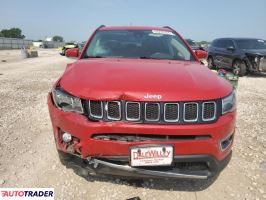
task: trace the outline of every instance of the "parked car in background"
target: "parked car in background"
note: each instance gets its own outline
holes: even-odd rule
[[[75,57],[80,55],[86,43],[82,42],[80,43],[78,43],[77,46],[78,47],[66,49],[65,51],[65,55],[67,55],[68,54],[68,57]],[[71,55],[74,53],[72,52],[76,52],[79,53],[75,56]],[[74,51],[70,51],[69,50],[73,49],[74,49]],[[69,54],[67,52],[69,51]]]
[[[124,178],[169,178],[206,179],[216,175],[226,166],[230,159],[235,130],[236,114],[236,103],[234,90],[226,80],[220,78],[210,70],[199,62],[196,53],[200,57],[196,49],[194,53],[184,40],[176,31],[168,27],[110,27],[100,26],[91,36],[80,55],[77,48],[66,50],[66,56],[80,56],[76,62],[68,64],[64,73],[54,85],[48,96],[48,105],[53,128],[54,136],[60,159],[63,164],[77,168],[85,173],[120,176]]]
[[[190,39],[186,39],[186,41],[189,45],[193,51],[194,51],[197,56],[200,55],[201,59],[200,60],[206,67],[207,65],[207,51],[202,47],[198,44],[197,45],[196,41]]]
[[[186,39],[186,41],[190,46],[193,50],[201,50],[205,51],[207,50],[200,45],[194,40],[190,39]]]
[[[230,69],[239,73],[239,76],[243,76],[251,72],[266,72],[266,44],[265,40],[260,39],[246,38],[221,38],[219,39],[215,39],[211,44],[208,49],[208,67],[211,68],[215,67],[220,68],[225,68]]]
[[[70,43],[66,43],[62,48],[62,50],[60,54],[64,56],[67,50],[70,49],[74,48],[78,48],[78,44],[77,43],[69,42]]]

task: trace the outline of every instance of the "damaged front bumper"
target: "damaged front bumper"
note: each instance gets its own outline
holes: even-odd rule
[[[247,64],[249,68],[249,71],[258,72],[266,72],[266,55],[254,54],[248,54],[247,52],[247,59],[245,59],[245,61]]]
[[[89,157],[84,159],[76,155],[71,154],[59,151],[59,155],[62,162],[68,167],[73,168],[76,170],[82,170],[86,172],[91,175],[108,175],[122,177],[126,179],[135,179],[156,178],[179,179],[206,179],[214,176],[218,174],[224,169],[229,162],[233,153],[231,151],[223,160],[219,161],[213,157],[209,155],[193,155],[175,156],[174,161],[172,166],[164,167],[132,167],[127,164],[128,158],[127,156],[119,157]],[[204,164],[202,163],[207,164],[205,169],[202,168]]]

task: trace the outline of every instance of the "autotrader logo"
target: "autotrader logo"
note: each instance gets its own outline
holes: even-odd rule
[[[54,188],[0,188],[0,199],[7,199],[11,200],[24,199],[29,199],[34,200],[38,199],[53,200],[54,198]]]

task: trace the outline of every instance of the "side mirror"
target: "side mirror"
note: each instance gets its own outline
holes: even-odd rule
[[[68,57],[77,58],[79,54],[78,48],[70,48],[72,49],[68,49],[65,54],[67,58]]]
[[[205,59],[207,56],[207,52],[202,50],[195,50],[195,53],[198,59],[200,60],[201,59]]]
[[[229,46],[228,48],[227,46],[227,50],[232,51],[236,50],[235,49],[233,46]]]

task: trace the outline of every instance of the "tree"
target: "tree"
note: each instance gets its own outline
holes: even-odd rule
[[[17,28],[12,28],[10,29],[5,29],[1,30],[0,34],[2,38],[3,37],[10,38],[15,38],[24,39],[25,37],[26,36],[22,35],[22,33],[21,29]]]
[[[53,37],[52,40],[56,42],[63,42],[63,38],[64,37],[60,36],[57,35]]]
[[[209,44],[209,42],[207,41],[202,41],[198,43],[202,45]]]

